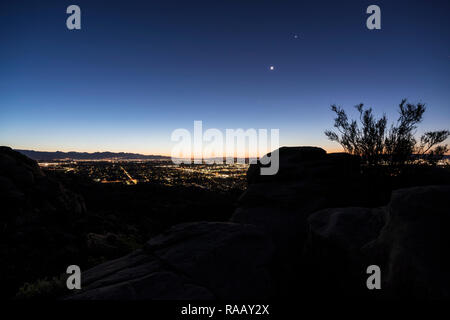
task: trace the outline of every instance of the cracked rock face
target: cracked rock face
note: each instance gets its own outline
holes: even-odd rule
[[[271,240],[256,226],[228,223],[198,222],[174,226],[165,233],[150,240],[144,248],[122,258],[98,266],[83,273],[82,292],[67,299],[217,299],[261,299],[268,298],[270,294],[270,282],[268,266],[273,250]]]

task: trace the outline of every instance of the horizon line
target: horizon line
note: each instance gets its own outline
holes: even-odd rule
[[[99,153],[134,154],[142,156],[156,156],[167,157],[171,158],[172,156],[171,154],[159,153],[148,154],[144,153],[129,151],[90,151],[92,152],[86,151],[74,151],[76,150],[64,151],[58,150],[54,151],[44,150],[30,149],[16,148],[9,146],[4,145],[0,147],[8,147],[16,151],[26,151],[39,152],[58,153],[56,152],[65,153],[79,153],[92,154]],[[328,149],[321,146],[312,146],[308,145],[308,147],[314,147],[323,149],[327,154],[332,153],[349,153],[341,148],[340,150],[336,149]],[[230,157],[239,158],[259,158],[262,156],[252,156],[248,155],[244,157],[241,157],[233,155]],[[201,157],[203,159],[226,158],[231,156],[225,155],[221,155],[223,156],[218,156],[205,158]],[[285,145],[278,148],[287,147],[306,147],[306,145]],[[450,151],[444,154],[446,156],[450,156]],[[177,159],[187,159],[189,158],[175,157]],[[195,159],[196,157],[192,155],[191,159]],[[268,152],[263,155],[265,155],[270,152]]]
[[[14,150],[40,152],[57,153],[55,152],[66,153],[84,153],[88,154],[103,153],[126,153],[139,155],[144,156],[160,156],[171,157],[171,154],[163,153],[156,153],[150,154],[133,151],[108,151],[110,150],[102,151],[78,151],[74,150],[64,151],[58,150],[54,151],[34,149],[22,148],[17,148],[10,146],[3,146],[5,147],[9,147]],[[320,148],[324,150],[328,153],[336,153],[345,152],[344,150],[330,149],[325,148],[321,146],[301,145],[283,145],[278,148],[287,147],[315,147]],[[227,155],[217,156],[218,157],[227,157]],[[253,156],[246,156],[246,158],[251,157],[255,157]],[[214,156],[210,158],[215,158]],[[264,153],[266,154],[270,152]]]

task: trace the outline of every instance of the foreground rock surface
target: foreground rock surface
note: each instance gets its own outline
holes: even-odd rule
[[[383,283],[389,297],[400,298],[441,299],[450,299],[450,235],[449,231],[450,225],[450,211],[448,205],[448,199],[450,199],[450,186],[426,186],[394,191],[388,209],[389,214],[387,222],[376,240],[368,245],[367,250],[373,254],[375,260],[379,260],[381,266],[385,272]]]
[[[269,297],[271,287],[269,269],[273,249],[271,239],[255,226],[231,223],[218,223],[200,222],[177,225],[164,234],[151,239],[143,249],[117,260],[106,263],[87,271],[83,275],[83,292],[68,299],[231,299],[264,299]]]
[[[164,234],[150,240],[145,248],[123,258],[100,265],[84,273],[84,290],[69,299],[239,299],[288,298],[300,294],[310,299],[339,299],[345,297],[386,299],[407,297],[422,298],[449,298],[448,254],[450,247],[448,232],[450,225],[446,201],[450,196],[448,172],[436,169],[426,171],[435,173],[431,176],[421,175],[420,186],[396,190],[391,194],[391,186],[398,183],[378,174],[368,177],[362,176],[358,158],[347,154],[326,154],[323,149],[312,147],[280,148],[280,172],[273,176],[259,176],[260,164],[251,165],[248,171],[248,189],[242,196],[230,223],[194,223],[175,226]],[[366,267],[373,264],[380,266],[382,273],[382,290],[368,291],[366,285]],[[439,182],[444,185],[426,186],[427,181]]]
[[[450,249],[450,237],[447,231],[450,226],[450,218],[447,201],[450,196],[450,186],[421,186],[394,191],[390,202],[386,207],[374,208],[339,208],[322,210],[311,215],[309,219],[311,229],[305,252],[305,259],[315,282],[309,284],[315,294],[323,296],[323,294],[335,296],[372,297],[387,299],[450,299],[450,264],[448,256]],[[382,271],[380,292],[368,292],[365,281],[367,279],[366,268],[370,265],[378,265]]]
[[[80,230],[73,222],[85,214],[86,208],[83,199],[78,195],[66,189],[58,182],[44,175],[36,162],[17,152],[7,147],[0,147],[0,261],[0,285],[2,289],[1,294],[4,295],[14,291],[24,280],[33,279],[39,275],[51,275],[67,267],[66,262],[70,259],[79,259],[84,248]]]

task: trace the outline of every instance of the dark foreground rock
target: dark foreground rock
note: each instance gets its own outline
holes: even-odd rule
[[[450,236],[448,232],[450,225],[450,217],[447,203],[450,196],[450,186],[422,186],[394,191],[390,203],[385,207],[372,209],[368,208],[339,208],[320,211],[310,216],[310,232],[305,254],[308,270],[315,282],[309,284],[315,294],[320,295],[363,297],[374,297],[388,299],[398,298],[417,299],[450,299],[450,261],[448,252],[450,252]],[[366,286],[366,268],[370,265],[378,265],[382,270],[381,284],[382,290],[370,293]]]
[[[362,174],[358,158],[347,154],[326,154],[323,149],[311,147],[280,148],[280,171],[274,176],[259,176],[260,164],[252,164],[248,171],[249,186],[240,199],[230,222],[199,222],[180,224],[149,240],[143,248],[125,256],[99,265],[82,273],[82,291],[64,298],[73,300],[210,299],[230,300],[305,297],[311,299],[373,298],[378,299],[412,298],[427,299],[450,299],[450,265],[448,257],[450,250],[450,219],[448,207],[450,196],[450,181],[448,168],[411,168],[419,179],[411,180],[411,173],[403,177],[384,175],[375,168],[367,175]],[[0,151],[0,179],[1,199],[4,209],[0,218],[3,230],[0,246],[0,257],[15,263],[2,264],[1,275],[6,283],[12,283],[20,272],[44,272],[46,267],[64,270],[69,259],[76,261],[80,249],[78,231],[73,218],[85,213],[83,200],[40,172],[38,164],[3,147]],[[87,250],[119,254],[124,247],[121,239],[115,233],[103,234],[93,232],[88,235]],[[374,264],[381,268],[382,290],[367,290],[367,267]]]
[[[388,207],[388,219],[380,234],[374,242],[368,245],[367,250],[374,256],[373,261],[378,260],[382,269],[385,273],[383,279],[383,285],[389,297],[429,299],[450,299],[450,213],[448,201],[450,197],[450,186],[425,186],[398,190],[393,192],[392,199]]]
[[[31,299],[38,298],[47,299],[57,297],[67,289],[63,280],[67,266],[75,263],[85,270],[101,263],[121,257],[141,247],[150,238],[176,224],[202,220],[213,221],[228,221],[235,207],[235,202],[240,192],[234,188],[225,192],[184,185],[167,186],[152,182],[135,185],[107,184],[93,182],[88,176],[75,170],[67,172],[60,170],[42,170],[36,162],[7,147],[0,147],[0,296],[6,298]]]
[[[119,259],[98,266],[83,273],[82,292],[68,299],[219,299],[264,299],[270,296],[271,288],[269,264],[272,258],[273,249],[271,240],[257,227],[244,224],[199,222],[177,225],[165,233],[150,240],[144,249]]]
[[[288,298],[293,290],[304,285],[298,273],[305,273],[305,260],[303,256],[303,251],[310,229],[308,218],[312,213],[325,208],[356,206],[369,206],[386,202],[388,197],[388,193],[381,188],[374,192],[372,183],[364,179],[361,175],[360,162],[358,157],[343,153],[337,153],[327,154],[323,149],[314,147],[300,147],[290,148],[284,147],[279,149],[280,165],[279,171],[276,175],[268,176],[260,175],[261,164],[254,164],[250,166],[248,173],[249,186],[240,199],[240,206],[235,212],[231,220],[235,222],[251,224],[261,227],[272,236],[275,246],[275,258],[272,264],[273,270],[275,296],[282,296]]]
[[[346,207],[348,208],[332,208],[321,210],[311,215],[308,220],[310,228],[303,257],[305,273],[311,275],[303,284],[310,289],[311,295],[317,298],[322,297],[338,298],[343,297],[362,297],[368,293],[365,281],[367,277],[366,269],[370,264],[363,248],[370,242],[377,238],[386,221],[387,212],[384,207],[378,208]]]
[[[144,249],[120,259],[103,264],[85,272],[82,292],[68,299],[238,299],[289,298],[300,295],[308,299],[372,298],[387,299],[408,297],[421,298],[449,298],[449,267],[447,256],[450,249],[449,233],[450,225],[447,204],[450,194],[450,186],[425,186],[396,190],[391,197],[391,186],[404,183],[376,173],[368,177],[362,175],[358,158],[347,154],[327,154],[319,147],[280,148],[280,172],[273,176],[259,176],[260,163],[251,165],[248,172],[249,187],[239,200],[239,206],[229,223],[210,223],[202,222],[175,226],[164,234],[150,240]],[[368,266],[374,264],[380,266],[382,273],[382,290],[368,290],[366,284]],[[434,174],[427,179],[445,184],[450,184],[447,172],[433,169]],[[427,184],[423,174],[418,184]]]
[[[0,276],[1,294],[7,297],[18,288],[16,287],[25,281],[34,279],[38,276],[54,274],[67,267],[67,260],[80,258],[84,247],[80,229],[73,222],[85,214],[85,207],[83,199],[78,195],[64,188],[59,182],[49,178],[43,174],[36,162],[17,152],[7,147],[0,147]]]

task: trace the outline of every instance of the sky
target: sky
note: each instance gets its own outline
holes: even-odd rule
[[[180,1],[98,1],[3,1],[0,5],[0,145],[44,151],[118,151],[169,155],[174,143],[169,140],[174,129],[183,128],[193,131],[194,120],[202,120],[204,128],[280,129],[280,145],[316,145],[331,151],[341,150],[339,145],[327,140],[323,132],[334,125],[330,105],[336,104],[352,111],[355,104],[363,103],[380,116],[385,112],[390,120],[396,119],[398,105],[403,97],[412,103],[425,102],[428,108],[417,135],[427,130],[450,129],[450,1],[252,1],[248,0]],[[81,9],[81,30],[69,30],[66,26],[66,7],[76,3]],[[366,26],[367,6],[377,4],[381,10],[381,30],[369,30]]]

